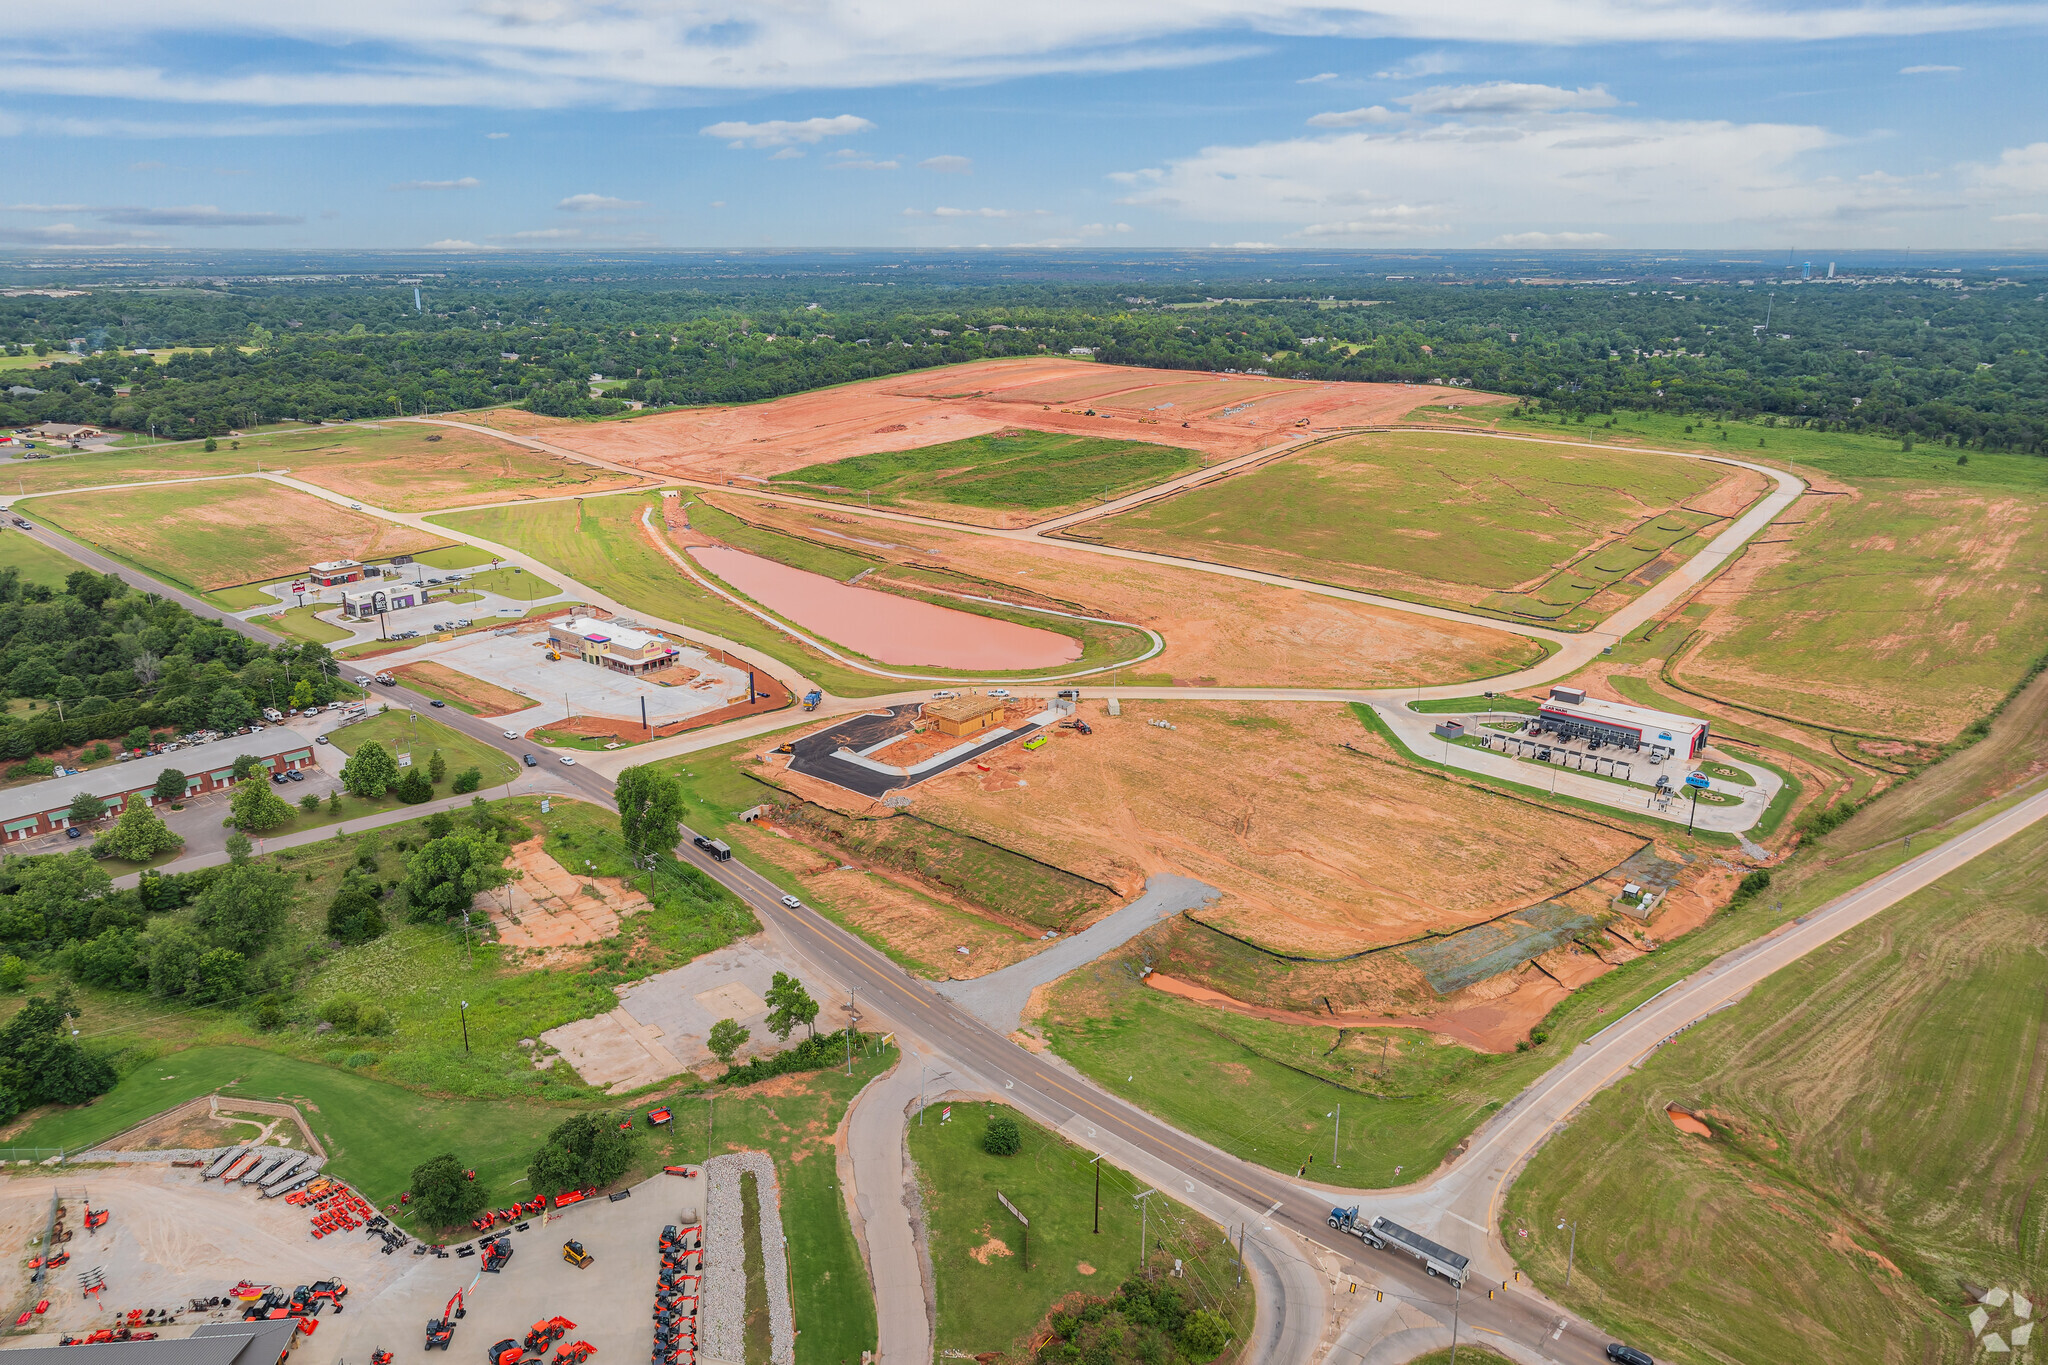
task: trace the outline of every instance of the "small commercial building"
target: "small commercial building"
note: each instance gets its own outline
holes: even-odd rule
[[[389,588],[367,589],[344,592],[342,599],[342,613],[346,618],[363,620],[388,612],[422,605],[427,601],[424,589],[416,585],[397,584]]]
[[[43,437],[54,440],[76,441],[100,437],[103,433],[101,429],[88,425],[53,422],[45,422],[33,428],[34,433]]]
[[[1660,749],[1689,758],[1697,757],[1709,740],[1709,721],[1621,703],[1588,698],[1581,689],[1555,685],[1549,698],[1539,704],[1538,725],[1568,738],[1581,738],[1634,750],[1652,751]]]
[[[364,576],[363,565],[356,561],[345,559],[314,564],[309,567],[309,578],[324,587],[361,581]]]
[[[999,726],[1004,718],[1005,704],[1001,699],[985,696],[972,695],[934,701],[924,704],[921,715],[933,723],[940,733],[952,737],[968,737]]]
[[[634,675],[672,666],[679,661],[680,651],[663,637],[592,618],[572,616],[550,623],[547,643],[560,654],[577,656],[587,663]]]
[[[204,1324],[187,1335],[174,1335],[180,1328],[153,1328],[161,1334],[156,1340],[44,1346],[26,1345],[7,1350],[8,1365],[283,1365],[302,1327],[298,1318],[287,1317],[279,1319]],[[30,1356],[46,1356],[46,1360],[29,1361]]]
[[[118,815],[130,800],[139,799],[150,805],[158,804],[153,794],[158,775],[173,769],[186,774],[182,799],[233,786],[233,759],[241,753],[259,754],[256,776],[265,778],[279,771],[315,766],[313,748],[290,730],[277,729],[246,737],[230,737],[200,749],[185,749],[94,770],[75,777],[51,778],[0,792],[0,846],[67,829],[75,798],[83,792],[99,799],[105,814]]]

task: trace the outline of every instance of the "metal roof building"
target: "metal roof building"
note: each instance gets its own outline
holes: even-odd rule
[[[187,1337],[63,1346],[25,1346],[6,1350],[7,1365],[277,1365],[284,1360],[299,1330],[297,1319],[286,1319],[206,1324]]]
[[[1552,688],[1550,698],[1540,703],[1539,724],[1563,733],[1636,749],[1665,748],[1689,758],[1696,757],[1709,740],[1709,721],[1631,705],[1586,697],[1581,689],[1560,686]]]

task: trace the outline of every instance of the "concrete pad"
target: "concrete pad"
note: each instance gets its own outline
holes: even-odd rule
[[[757,995],[738,982],[732,982],[715,988],[697,993],[693,998],[702,1009],[721,1018],[739,1019],[756,1015],[765,1015],[767,1008],[764,1001]]]
[[[660,1031],[646,1026],[621,1008],[593,1018],[573,1022],[540,1034],[541,1040],[556,1050],[586,1083],[604,1086],[609,1094],[618,1094],[661,1081],[688,1068],[664,1043]]]
[[[763,999],[777,970],[802,975],[797,966],[778,955],[766,935],[758,935],[626,988],[621,999],[625,1010],[634,1019],[659,1031],[667,1048],[691,1068],[713,1060],[704,1042],[711,1027],[722,1018],[733,1018],[752,1034],[738,1055],[742,1058],[777,1050],[784,1046],[765,1031],[767,1008]],[[823,984],[814,978],[808,983],[813,995],[824,1001]]]
[[[513,947],[553,947],[600,941],[616,935],[622,919],[648,907],[646,898],[617,878],[574,875],[545,851],[543,839],[537,837],[513,846],[511,864],[519,879],[479,898],[489,911],[500,942]],[[585,888],[594,888],[598,894],[592,897]]]

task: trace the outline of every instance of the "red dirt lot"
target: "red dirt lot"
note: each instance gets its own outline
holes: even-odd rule
[[[1249,453],[1299,430],[1292,424],[1305,419],[1314,427],[1396,422],[1417,406],[1449,398],[1470,402],[1470,390],[1422,385],[1313,383],[1104,365],[1061,358],[1024,358],[989,361],[899,375],[742,406],[693,409],[615,422],[548,423],[506,419],[494,423],[575,451],[661,475],[714,481],[754,480],[817,463],[958,440],[1015,426],[1188,447],[1222,458]]]

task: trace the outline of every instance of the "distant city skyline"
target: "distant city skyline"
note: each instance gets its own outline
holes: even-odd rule
[[[2042,92],[2048,7],[2000,4],[1623,6],[1592,0],[1559,9],[1489,3],[1449,9],[1401,0],[1280,8],[1211,3],[1058,5],[970,11],[911,0],[877,8],[720,7],[705,0],[519,0],[265,7],[211,0],[87,0],[11,17],[11,68],[0,119],[10,172],[0,215],[0,250],[128,247],[495,250],[645,247],[895,248],[1070,247],[1903,249],[2048,247],[2048,99]]]

